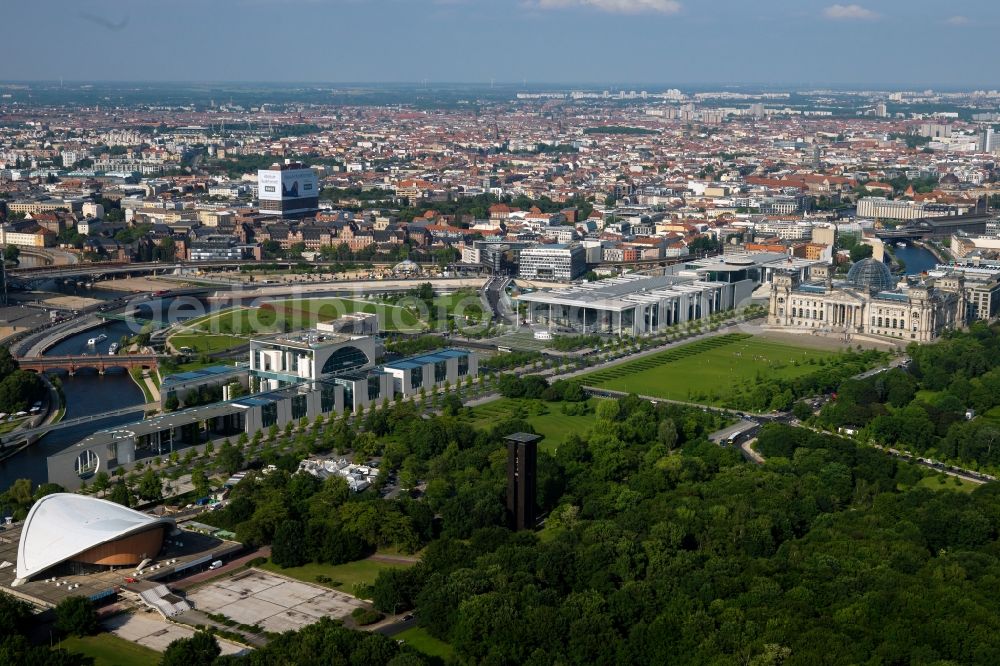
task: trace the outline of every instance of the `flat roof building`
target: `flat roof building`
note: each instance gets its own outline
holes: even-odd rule
[[[317,379],[326,375],[375,367],[375,362],[384,354],[381,342],[376,337],[346,335],[318,329],[311,330],[254,338],[250,341],[250,376],[258,382],[258,390],[276,389],[288,384]]]
[[[545,245],[523,249],[520,253],[519,260],[519,277],[523,279],[536,280],[571,281],[586,273],[586,253],[582,246],[576,243],[565,245]]]
[[[599,333],[619,335],[638,335],[654,333],[676,325],[705,318],[717,312],[729,310],[749,299],[756,285],[754,281],[745,278],[735,282],[701,280],[696,277],[673,275],[651,277],[639,275],[628,275],[555,290],[530,292],[520,295],[516,300],[527,304],[527,324],[547,326],[551,330],[568,333]]]
[[[260,212],[277,214],[286,218],[296,218],[314,215],[318,210],[318,180],[315,172],[302,164],[288,161],[284,163],[276,163],[267,169],[258,169],[258,202]]]
[[[384,364],[381,369],[393,377],[393,386],[395,393],[407,396],[420,392],[421,388],[426,392],[430,392],[448,382],[453,388],[470,376],[475,377],[478,372],[478,357],[474,352],[463,349],[447,348],[432,353],[415,356]]]

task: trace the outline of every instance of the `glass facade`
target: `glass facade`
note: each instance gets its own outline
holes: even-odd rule
[[[354,401],[354,384],[352,381],[341,379],[335,379],[336,383],[342,386],[344,391],[344,411],[349,412],[353,411]]]
[[[459,377],[464,377],[468,375],[469,371],[469,359],[468,355],[458,356],[457,363],[457,373]]]
[[[262,406],[261,412],[262,414],[262,424],[265,428],[277,424],[277,403],[270,403]]]
[[[423,366],[412,368],[409,373],[410,377],[410,385],[412,389],[418,390],[423,384],[423,378],[424,370]]]
[[[368,398],[370,402],[378,399],[381,391],[380,376],[372,374],[367,378],[368,392]]]
[[[435,383],[441,383],[447,379],[447,362],[443,360],[441,361],[436,361],[434,364],[434,369]]]
[[[297,420],[307,416],[307,395],[297,395],[292,397],[291,404],[292,418]]]
[[[328,413],[335,410],[336,402],[336,388],[334,385],[326,384],[321,384],[321,411],[324,413]]]
[[[321,371],[322,375],[330,374],[358,368],[363,366],[369,362],[368,358],[363,351],[353,346],[347,346],[337,350],[326,360]]]
[[[551,279],[563,281],[571,281],[586,272],[586,260],[584,248],[578,245],[562,246],[536,247],[523,250],[520,254],[520,266],[519,273],[522,278],[533,279]]]

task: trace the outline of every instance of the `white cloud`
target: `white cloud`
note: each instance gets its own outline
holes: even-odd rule
[[[946,24],[954,26],[963,26],[967,25],[971,22],[967,17],[960,15],[955,15],[945,20]]]
[[[682,4],[677,0],[537,0],[537,6],[544,9],[548,9],[572,7],[591,7],[605,12],[629,14],[647,13],[676,14],[681,10]]]
[[[839,20],[870,20],[878,18],[879,15],[873,11],[856,4],[843,5],[839,4],[835,4],[827,7],[823,10],[823,16],[828,19]]]

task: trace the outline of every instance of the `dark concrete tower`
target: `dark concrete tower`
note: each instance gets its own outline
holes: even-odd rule
[[[505,438],[508,453],[507,472],[507,505],[509,524],[514,530],[533,529],[535,525],[537,444],[540,436],[527,433],[515,433]]]

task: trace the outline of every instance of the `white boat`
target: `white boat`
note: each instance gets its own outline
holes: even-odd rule
[[[107,335],[102,333],[95,337],[88,339],[87,343],[89,346],[93,346],[100,342],[101,342],[107,339]]]
[[[115,355],[117,352],[119,348],[119,343],[115,342],[112,342],[108,349],[108,355]]]
[[[908,245],[904,242],[901,241],[896,243],[896,246],[902,248],[906,247]]]

